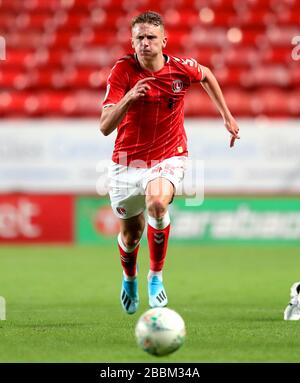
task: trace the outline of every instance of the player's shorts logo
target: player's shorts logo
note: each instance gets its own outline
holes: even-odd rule
[[[123,216],[124,215],[126,214],[126,209],[122,207],[117,207],[116,209],[119,214]]]
[[[178,93],[183,89],[183,82],[180,80],[174,80],[172,84],[172,86],[173,92]]]

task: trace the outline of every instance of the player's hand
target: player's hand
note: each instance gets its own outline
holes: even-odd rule
[[[138,81],[135,85],[128,93],[129,97],[130,97],[131,101],[135,101],[145,96],[150,89],[150,85],[146,84],[150,81],[155,80],[155,77],[146,77],[148,78],[144,78]]]
[[[236,139],[240,139],[239,132],[239,128],[237,124],[237,123],[233,117],[229,117],[231,118],[225,119],[224,123],[226,128],[231,135],[230,142],[230,147],[233,147]]]

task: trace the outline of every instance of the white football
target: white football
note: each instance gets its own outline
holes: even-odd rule
[[[169,354],[175,351],[180,347],[181,347],[185,339],[186,334],[185,323],[181,316],[175,311],[166,307],[162,308],[157,307],[147,310],[139,319],[135,328],[135,334],[138,345],[145,351],[156,356],[161,356]]]

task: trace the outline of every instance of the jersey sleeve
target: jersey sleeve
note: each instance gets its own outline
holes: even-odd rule
[[[124,96],[127,92],[128,84],[128,75],[126,71],[122,67],[121,62],[117,62],[114,67],[113,67],[107,80],[106,95],[105,93],[104,99],[102,103],[102,107],[104,108],[109,106],[114,105],[120,101]]]
[[[187,73],[190,79],[191,83],[199,82],[203,80],[204,78],[203,70],[200,64],[194,59],[192,58],[188,58],[190,59],[184,59],[184,63],[186,68]]]

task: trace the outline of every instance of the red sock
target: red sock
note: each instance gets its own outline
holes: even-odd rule
[[[150,271],[161,271],[163,268],[167,250],[169,234],[170,230],[170,223],[168,223],[166,227],[162,229],[155,228],[153,222],[154,222],[151,216],[151,223],[148,222],[148,229],[147,233],[149,249],[150,253]],[[155,225],[156,227],[159,225]]]
[[[136,268],[137,260],[137,256],[139,248],[139,243],[135,248],[131,249],[126,248],[121,239],[121,237],[119,234],[118,239],[118,246],[120,253],[120,257],[123,270],[126,275],[126,276],[133,277],[135,276],[137,272]]]

